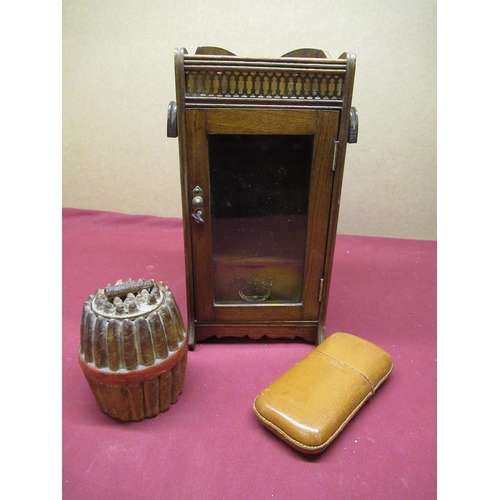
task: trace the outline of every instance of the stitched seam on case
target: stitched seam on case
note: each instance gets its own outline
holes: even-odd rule
[[[367,376],[361,372],[357,370],[348,364],[340,360],[329,355],[322,351],[315,349],[315,352],[317,352],[323,355],[332,360],[336,361],[346,367],[350,369],[361,376],[366,380],[370,387],[372,396],[374,394],[376,387],[375,389],[373,385]]]
[[[391,362],[391,365],[387,373],[380,381],[374,389],[374,393],[377,390],[388,377],[391,373],[393,369],[393,365]]]

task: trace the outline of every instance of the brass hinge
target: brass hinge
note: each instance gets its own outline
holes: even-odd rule
[[[333,158],[332,165],[332,171],[335,172],[336,168],[337,156],[339,145],[339,141],[335,141],[334,144]]]
[[[324,280],[322,277],[319,282],[319,288],[318,301],[321,302],[323,297]]]

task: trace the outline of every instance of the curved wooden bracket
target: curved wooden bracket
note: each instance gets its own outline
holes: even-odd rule
[[[326,52],[320,49],[308,48],[300,48],[287,53],[281,56],[282,57],[305,58],[331,58]]]
[[[234,56],[235,54],[225,49],[219,47],[207,46],[203,46],[201,47],[197,47],[194,53],[197,55],[219,55]]]

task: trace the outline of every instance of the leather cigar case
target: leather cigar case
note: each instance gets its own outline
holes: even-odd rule
[[[348,333],[335,333],[329,337],[256,397],[253,407],[255,413],[263,425],[292,447],[305,453],[314,454],[322,452],[338,435],[356,413],[386,379],[392,370],[392,360],[388,353],[374,344]]]

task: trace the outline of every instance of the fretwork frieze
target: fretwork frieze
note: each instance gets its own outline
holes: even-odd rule
[[[343,94],[343,74],[294,74],[289,72],[241,71],[191,71],[187,70],[185,77],[187,97],[263,98],[286,99],[342,100]]]

